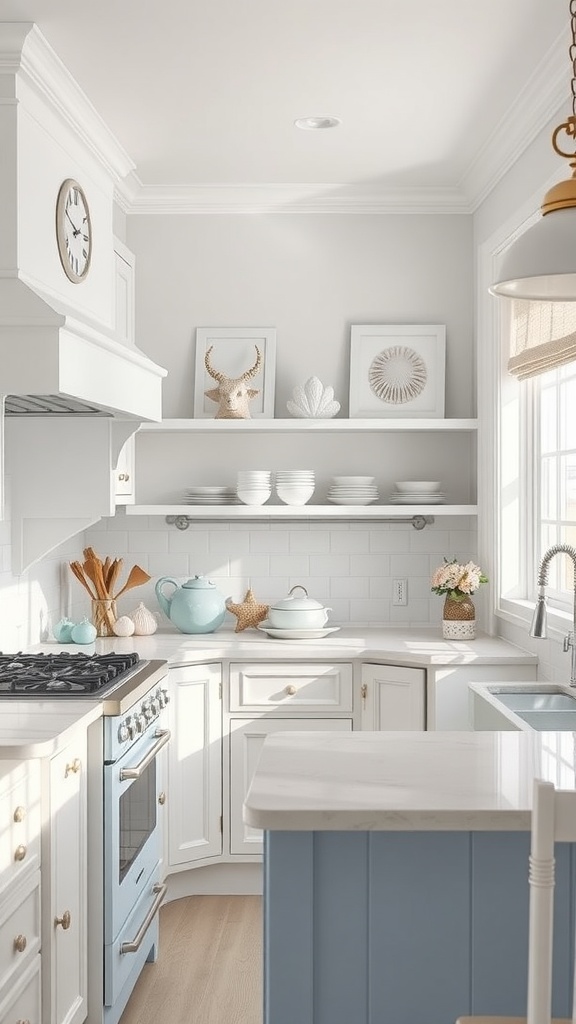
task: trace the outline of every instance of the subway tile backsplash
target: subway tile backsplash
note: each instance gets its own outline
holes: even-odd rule
[[[434,523],[417,532],[411,524],[341,521],[335,522],[299,521],[292,524],[268,522],[199,522],[182,531],[166,524],[162,517],[131,517],[121,512],[111,519],[103,520],[85,534],[85,543],[93,546],[99,554],[125,557],[127,567],[136,561],[154,577],[150,583],[131,592],[121,599],[120,612],[130,611],[141,600],[157,614],[160,622],[164,621],[153,588],[159,576],[171,576],[182,582],[198,573],[211,579],[225,596],[240,601],[250,586],[259,601],[271,603],[285,596],[292,585],[303,584],[311,596],[330,606],[332,623],[365,626],[428,626],[441,622],[443,599],[430,592],[430,576],[444,556],[465,561],[477,558],[476,521],[471,517],[437,517]],[[397,577],[407,579],[408,604],[403,608],[392,605],[392,580]],[[73,604],[76,615],[87,610],[86,598],[79,585],[74,587]],[[226,625],[230,626],[235,620],[227,616]]]

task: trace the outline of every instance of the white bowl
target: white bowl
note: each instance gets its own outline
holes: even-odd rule
[[[314,486],[305,486],[276,485],[276,491],[277,495],[283,503],[294,506],[305,505],[310,499],[314,492]]]
[[[340,487],[365,487],[374,485],[375,481],[375,477],[371,476],[334,476],[332,479],[332,483]]]
[[[272,492],[270,487],[266,488],[246,488],[239,487],[236,492],[238,497],[244,504],[251,505],[262,505],[268,501]]]
[[[439,481],[401,481],[399,482],[395,482],[395,486],[399,492],[409,493],[413,492],[428,493],[440,490],[441,482]]]

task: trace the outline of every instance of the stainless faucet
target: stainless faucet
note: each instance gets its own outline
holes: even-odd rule
[[[546,638],[547,634],[546,623],[546,598],[545,589],[548,583],[549,564],[554,556],[560,553],[565,553],[572,559],[574,570],[574,599],[572,629],[564,638],[563,649],[566,653],[571,647],[571,667],[570,686],[576,687],[576,643],[575,639],[576,625],[576,548],[565,544],[556,544],[549,548],[542,558],[539,569],[537,581],[539,590],[535,609],[530,630],[530,636],[537,638]]]

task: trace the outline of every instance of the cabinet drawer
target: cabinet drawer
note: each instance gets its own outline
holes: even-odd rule
[[[303,714],[313,711],[324,712],[329,711],[351,713],[353,706],[353,680],[352,665],[345,664],[294,663],[271,664],[231,664],[230,669],[230,711],[261,711],[265,709],[285,710],[293,715],[300,710]]]
[[[9,886],[13,885],[26,875],[39,868],[40,861],[41,806],[40,762],[35,760],[27,762],[13,764],[10,768],[6,765],[0,780],[0,895]]]
[[[40,948],[40,877],[38,871],[31,879],[34,887],[27,893],[25,885],[12,891],[9,898],[3,901],[0,917],[0,990],[8,986],[13,987],[14,981],[35,957]]]
[[[0,989],[0,1024],[15,1024],[20,1021],[27,1021],[31,1024],[40,1024],[41,1018],[41,978],[40,973],[41,959],[40,954],[36,953],[34,959],[25,972],[14,985],[9,985],[7,989]]]

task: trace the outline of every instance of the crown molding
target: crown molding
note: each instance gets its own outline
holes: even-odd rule
[[[468,201],[471,213],[475,211],[524,152],[533,140],[557,114],[563,103],[567,106],[571,102],[567,66],[567,52],[566,33],[557,38],[535,70],[527,83],[472,161],[459,183],[459,188]]]
[[[126,214],[255,214],[278,213],[333,213],[361,215],[398,214],[428,214],[432,213],[465,214],[470,212],[467,200],[457,188],[389,188],[380,190],[371,185],[366,187],[333,183],[297,184],[207,184],[183,186],[146,186],[133,174],[116,186],[115,199]]]
[[[4,78],[0,90],[3,96],[17,96],[16,78],[20,77],[29,84],[37,95],[54,110],[60,120],[67,124],[104,167],[114,181],[120,180],[134,170],[135,165],[34,23],[0,23],[0,82]],[[14,86],[10,82],[10,75],[14,81]]]

